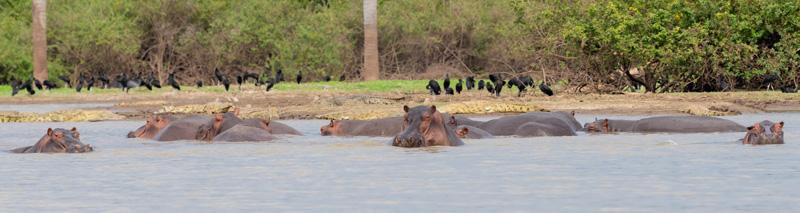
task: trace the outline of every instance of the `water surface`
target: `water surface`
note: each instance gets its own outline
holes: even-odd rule
[[[765,119],[786,121],[786,145],[757,146],[741,145],[736,142],[745,133],[679,134],[647,134],[581,135],[574,137],[527,138],[498,138],[487,140],[466,140],[462,147],[400,148],[388,146],[390,138],[346,137],[319,137],[319,127],[330,121],[285,121],[308,136],[285,136],[275,142],[253,143],[160,142],[124,138],[128,131],[138,128],[144,121],[83,122],[77,123],[0,123],[0,149],[6,150],[31,145],[45,133],[48,127],[78,128],[82,140],[95,146],[95,152],[82,154],[22,154],[0,153],[0,212],[37,211],[168,211],[175,212],[282,211],[347,212],[358,211],[447,212],[464,211],[581,211],[588,211],[797,212],[800,208],[800,147],[794,138],[800,131],[797,113],[774,113],[770,114],[727,117],[741,124],[751,124]],[[595,115],[577,115],[582,123],[594,120]],[[617,118],[637,118],[641,117],[613,116]]]

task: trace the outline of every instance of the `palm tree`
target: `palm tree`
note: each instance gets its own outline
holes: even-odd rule
[[[364,26],[364,70],[363,74],[365,81],[369,81],[378,80],[380,75],[379,71],[378,50],[377,13],[377,0],[363,0]]]
[[[34,78],[43,81],[48,80],[47,65],[47,53],[46,30],[46,0],[33,0],[32,19],[33,54]]]

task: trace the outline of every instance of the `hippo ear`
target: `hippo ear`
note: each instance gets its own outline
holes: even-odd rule
[[[163,117],[162,117],[159,115],[157,115],[155,120],[156,122],[160,122],[163,121]]]
[[[404,105],[403,110],[407,113],[409,111],[409,107],[406,105]]]
[[[52,128],[48,128],[47,133],[48,136],[53,136],[53,132]]]
[[[77,131],[76,127],[74,127],[70,130],[73,131]]]
[[[469,131],[467,127],[464,127],[462,130],[462,131],[464,135],[468,134]]]
[[[267,119],[264,121],[262,122],[266,125],[264,126],[269,126],[269,125],[271,121],[271,119]]]
[[[436,112],[436,106],[434,105],[432,105],[430,109],[430,113],[432,114]]]
[[[595,117],[595,121],[598,121],[597,117],[596,119]]]
[[[575,115],[575,111],[574,110],[569,113],[573,116]]]
[[[233,113],[234,113],[235,116],[238,116],[240,112],[240,110],[237,106],[237,108],[235,108]]]
[[[778,123],[780,128],[783,128],[784,124],[784,122],[782,121]]]
[[[215,114],[215,119],[212,121],[215,121],[220,122],[224,120],[224,117],[220,116],[222,115],[217,114],[216,116]]]
[[[329,125],[330,127],[334,127],[335,122],[334,121],[333,119],[332,119]]]
[[[750,126],[746,128],[749,130],[749,131],[753,129],[755,127],[752,126]]]
[[[609,124],[609,120],[608,119],[604,119],[603,124],[602,122],[602,126],[605,128],[608,128]]]
[[[455,116],[451,116],[450,120],[450,124],[452,124],[454,126],[458,126],[456,121],[454,117]]]

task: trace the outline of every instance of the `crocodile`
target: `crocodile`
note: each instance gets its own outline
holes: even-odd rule
[[[724,109],[719,109],[715,107],[709,108],[703,107],[705,106],[693,105],[689,105],[681,109],[681,112],[686,113],[693,115],[704,116],[728,116],[741,115],[741,112],[736,111],[734,110],[730,110],[726,108]]]
[[[276,108],[270,107],[268,108],[243,109],[238,117],[244,119],[255,118],[268,119],[275,118],[279,118],[281,114],[285,113],[285,109],[281,108]]]
[[[126,117],[115,114],[109,111],[95,110],[89,110],[75,109],[73,110],[60,110],[44,113],[30,113],[10,111],[0,111],[0,123],[15,122],[72,122],[97,121],[120,120],[124,119]]]
[[[443,113],[458,114],[475,114],[498,113],[508,113],[512,112],[523,113],[533,111],[539,111],[548,112],[550,111],[532,104],[506,103],[500,102],[478,101],[471,101],[469,102],[460,103],[445,105],[446,106],[437,107],[438,110]]]
[[[160,110],[154,113],[155,114],[177,113],[188,114],[210,114],[225,113],[232,109],[233,105],[227,102],[213,102],[205,104],[188,105],[176,106],[165,106]]]
[[[346,96],[341,96],[323,99],[317,100],[313,103],[317,105],[338,106],[346,106],[360,104],[380,104],[387,105],[394,104],[405,99],[405,97],[385,97],[369,95],[350,95]]]

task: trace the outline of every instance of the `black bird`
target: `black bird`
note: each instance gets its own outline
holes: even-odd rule
[[[785,93],[797,93],[800,88],[796,87],[794,89],[790,88],[787,88],[783,86],[780,86],[782,92]]]
[[[253,79],[257,80],[259,79],[259,75],[256,73],[249,73],[248,71],[244,71],[243,79],[246,84],[249,78],[253,78]]]
[[[218,85],[221,85],[219,84],[223,81],[223,77],[221,73],[218,68],[215,68],[215,77],[217,78],[218,82],[217,86]]]
[[[47,80],[46,79],[43,83],[44,86],[46,86],[46,89],[49,90],[53,88],[57,88],[57,84],[51,81]]]
[[[457,79],[460,81],[455,85],[455,89],[458,94],[460,94],[460,93],[462,90],[462,81],[463,83],[462,79]]]
[[[300,84],[302,80],[302,70],[299,70],[299,72],[297,76],[296,75],[296,80],[297,84]]]
[[[203,84],[202,80],[199,80],[196,82],[197,88],[202,88]]]
[[[484,80],[480,80],[478,83],[478,88],[476,89],[480,90],[484,90],[483,89],[485,85],[485,84]]]
[[[494,88],[491,83],[488,82],[484,85],[486,85],[486,88],[489,93],[493,95],[495,91],[494,92]]]
[[[222,80],[223,86],[224,86],[226,91],[229,91],[230,81],[229,77],[226,76],[223,81]]]
[[[130,79],[125,80],[124,84],[123,85],[123,90],[125,90],[127,94],[129,92],[130,88],[136,88],[142,86],[142,81],[141,75],[139,75],[135,77]]]
[[[256,82],[253,84],[257,87],[261,87],[259,86],[264,85],[267,84],[261,79],[256,79]]]
[[[717,77],[717,82],[719,86],[719,91],[725,92],[729,92],[731,91],[730,87],[727,82],[726,83],[724,79],[722,74]],[[634,80],[633,82],[635,82]],[[635,85],[634,86],[635,88]]]
[[[429,80],[429,84],[426,87],[430,92],[431,95],[440,95],[441,93],[441,89],[438,83],[434,80]]]
[[[29,78],[22,86],[24,87],[31,96],[35,94],[36,93],[34,89],[32,88],[34,88],[32,80]]]
[[[339,82],[344,82],[346,79],[346,75],[343,73],[344,74],[340,75]]]
[[[34,80],[35,85],[38,90],[42,90],[43,88],[42,84],[39,80],[34,78],[33,80]]]
[[[269,78],[268,80],[268,84],[266,88],[266,91],[269,92],[274,86],[277,80],[274,78]]]
[[[121,88],[124,92],[126,89],[128,78],[127,76],[124,72],[123,74],[117,75],[114,80],[113,85],[113,87]]]
[[[152,85],[149,81],[145,79],[146,80],[141,80],[140,86],[145,86],[148,90],[152,91]]]
[[[76,92],[80,92],[83,86],[85,79],[83,75],[81,75],[83,74],[79,75],[79,77],[77,81]]]
[[[18,94],[20,88],[22,88],[22,82],[20,80],[13,77],[12,77],[11,81],[12,93],[12,97]]]
[[[552,96],[554,94],[552,90],[544,83],[544,81],[542,81],[542,82],[539,86],[539,87],[541,91],[549,96]]]
[[[237,82],[239,86],[238,87],[238,88],[240,92],[242,91],[241,86],[242,88],[243,78],[242,76],[237,76]]]
[[[282,74],[282,69],[279,69],[276,74],[275,81],[276,79],[275,83],[277,83],[285,81],[285,78],[283,72]]]
[[[470,76],[466,78],[466,86],[467,90],[470,90],[475,87],[475,83],[474,76]]]
[[[490,82],[494,83],[498,81],[498,79],[500,79],[499,77],[492,74],[490,74],[489,77]]]
[[[454,95],[454,92],[452,88],[445,88],[445,95]]]
[[[329,82],[331,79],[330,75],[327,75],[323,77],[323,81],[325,82]]]
[[[110,79],[108,79],[105,75],[104,73],[103,75],[97,78],[99,81],[103,83],[103,86],[106,90],[109,86],[109,83]]]
[[[63,75],[59,76],[58,78],[61,80],[65,82],[65,88],[67,87],[71,87],[70,79],[69,76]]]
[[[494,83],[494,88],[496,96],[499,97],[502,90],[506,83],[505,81],[499,78]]]
[[[530,75],[526,75],[519,78],[520,82],[529,87],[533,88],[534,86],[534,81]]]
[[[87,81],[87,82],[86,86],[88,91],[91,91],[91,89],[95,82],[95,79],[92,74],[90,74],[90,78]]]
[[[780,76],[776,73],[772,73],[772,74],[767,75],[762,82],[762,86],[764,84],[768,84],[767,89],[767,90],[774,89],[770,84],[776,80],[778,80]]]
[[[446,78],[444,80],[443,85],[446,90],[447,87],[448,89],[450,85],[450,81],[449,74],[446,74]]]
[[[154,72],[151,72],[149,76],[145,79],[146,84],[152,86],[152,87],[161,88],[160,82],[157,81],[154,76]]]
[[[174,76],[176,72],[175,71],[171,73],[170,73],[168,77],[168,81],[171,86],[179,91],[180,91],[180,85],[175,81]]]
[[[508,81],[508,88],[512,88],[512,86],[516,86],[518,89],[519,90],[518,97],[523,97],[527,90],[526,91],[526,86],[524,82],[523,84],[523,81],[516,77],[514,77]]]

